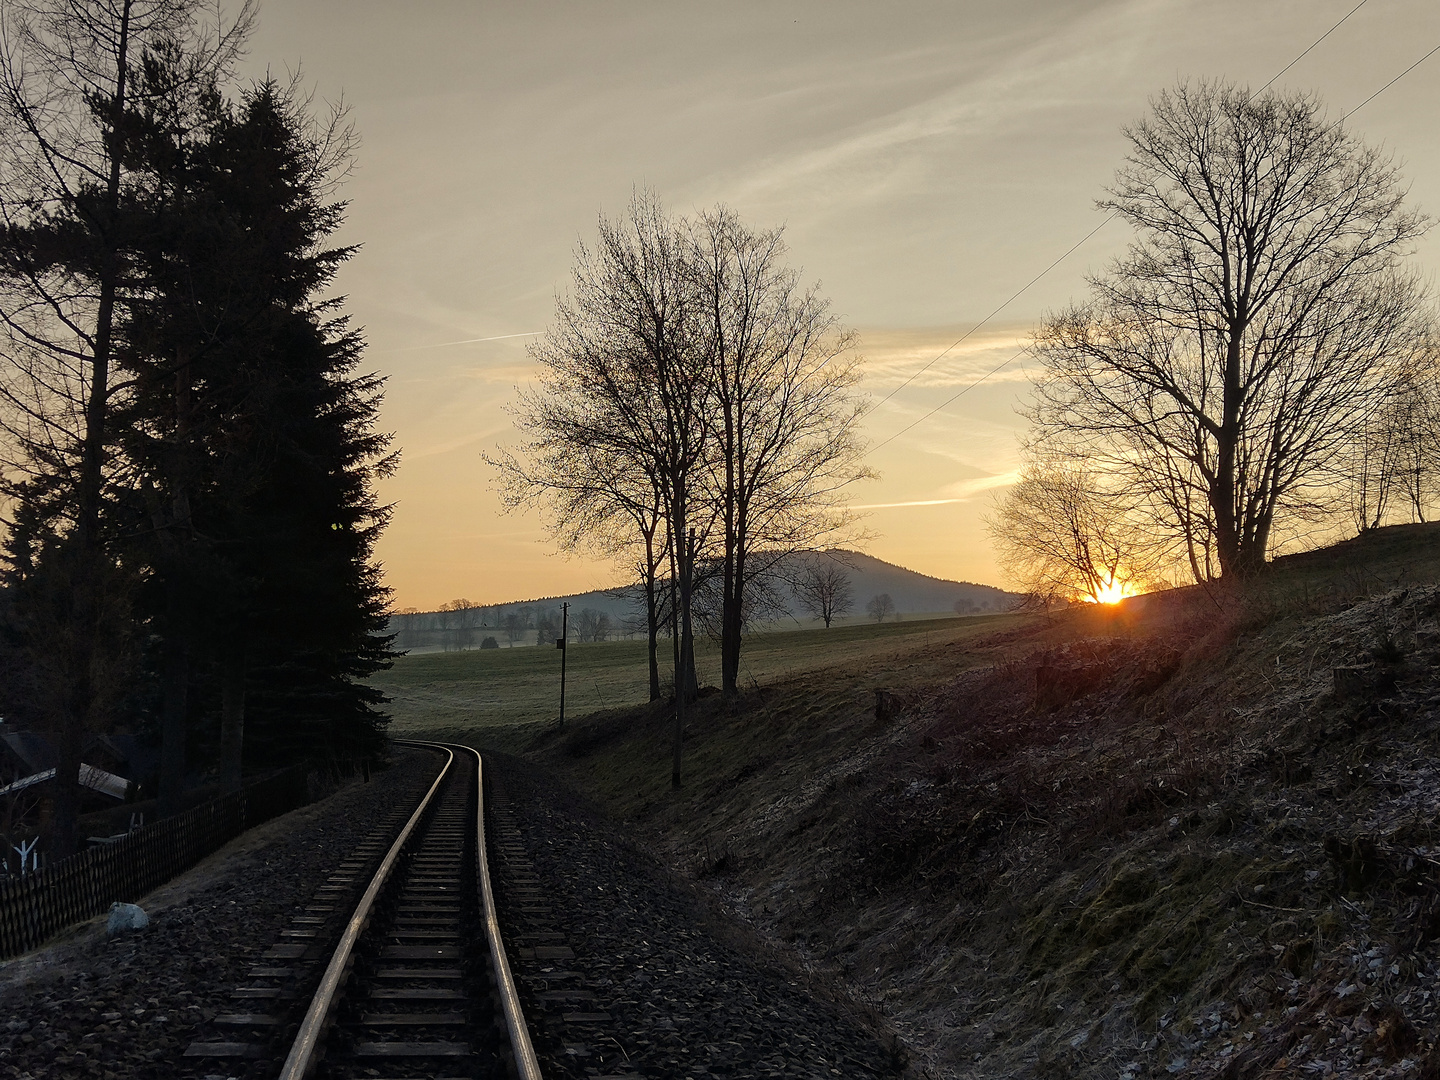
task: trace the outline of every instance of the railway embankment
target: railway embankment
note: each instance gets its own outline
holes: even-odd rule
[[[501,920],[512,946],[513,966],[544,1074],[550,1080],[598,1077],[785,1077],[800,1080],[878,1080],[899,1075],[904,1067],[893,1043],[827,983],[812,979],[786,948],[780,951],[729,918],[710,896],[680,875],[666,872],[582,801],[526,762],[491,754],[486,760],[494,828],[505,838],[496,872]]]
[[[814,670],[750,690],[738,704],[705,697],[689,734],[687,786],[669,792],[665,709],[602,713],[536,739],[531,748],[679,873],[709,890],[760,935],[880,1013],[903,1035],[916,1074],[938,1077],[1401,1076],[1440,1076],[1440,604],[1433,527],[1414,527],[1282,564],[1267,582],[1240,595],[1192,593],[1005,625],[957,645],[939,639],[869,665]]]

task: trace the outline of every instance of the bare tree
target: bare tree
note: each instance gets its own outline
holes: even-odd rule
[[[817,290],[801,288],[799,274],[784,264],[783,229],[753,230],[723,205],[700,216],[690,227],[693,270],[704,309],[700,334],[706,346],[712,400],[705,412],[711,451],[708,471],[719,516],[719,584],[722,691],[736,695],[745,614],[752,606],[746,597],[786,555],[832,539],[854,520],[842,504],[847,487],[874,474],[860,463],[861,445],[856,428],[866,409],[850,392],[858,380],[853,335],[840,329]]]
[[[881,623],[888,617],[894,616],[896,612],[894,601],[888,593],[874,595],[866,604],[866,612],[876,623]]]
[[[531,624],[524,610],[517,608],[510,608],[504,613],[500,624],[510,646],[514,647],[523,639],[527,631],[531,628]]]
[[[537,647],[552,646],[559,639],[561,627],[560,613],[554,609],[547,609],[539,613],[534,620]]]
[[[1404,205],[1404,187],[1391,161],[1324,116],[1314,97],[1203,83],[1160,94],[1149,117],[1126,131],[1131,153],[1102,207],[1130,223],[1138,233],[1127,255],[1091,281],[1092,300],[1049,319],[1036,333],[1034,348],[1041,365],[1031,417],[1042,436],[1075,446],[1128,488],[1131,501],[1184,541],[1194,576],[1251,575],[1263,566],[1278,521],[1317,515],[1334,502],[1344,445],[1374,401],[1383,358],[1410,347],[1422,319],[1424,292],[1399,266],[1427,223]]]
[[[1124,497],[1105,490],[1098,475],[1084,464],[1071,461],[1053,460],[1027,465],[1018,483],[1001,496],[987,526],[1002,568],[1030,594],[1062,601],[1085,599],[1093,602],[1117,600],[1148,583],[1160,564],[1164,552],[1126,509]]]
[[[456,649],[461,651],[471,648],[474,643],[474,631],[483,624],[483,608],[468,599],[457,598],[441,606],[441,610],[444,614],[446,629],[453,630]],[[445,649],[449,648],[448,638]]]
[[[854,592],[849,573],[835,555],[823,552],[816,552],[807,557],[803,569],[791,587],[802,608],[823,621],[826,628],[830,627],[833,619],[846,613],[854,607]]]
[[[605,642],[614,631],[613,621],[608,613],[593,608],[584,608],[579,613],[576,620],[576,628],[577,640],[584,642]]]
[[[801,289],[798,274],[785,266],[781,231],[751,231],[723,206],[692,221],[668,217],[652,196],[640,195],[624,222],[601,221],[598,247],[579,250],[570,298],[557,306],[557,322],[531,352],[543,369],[539,387],[522,395],[515,420],[528,439],[514,453],[495,456],[506,498],[514,505],[540,501],[563,548],[580,544],[629,559],[644,590],[649,628],[652,698],[659,695],[657,645],[663,608],[662,577],[670,592],[679,716],[695,691],[693,644],[696,596],[716,587],[724,690],[735,693],[745,615],[755,613],[767,572],[787,554],[833,536],[851,521],[841,499],[846,486],[870,474],[861,464],[857,426],[864,408],[850,393],[858,378],[852,336],[840,329],[815,290]]]
[[[618,559],[633,569],[644,610],[647,636],[650,700],[658,700],[661,694],[658,651],[662,602],[659,583],[668,559],[668,520],[665,510],[665,490],[648,459],[578,437],[594,419],[587,400],[576,397],[523,393],[514,413],[515,424],[526,436],[515,452],[501,451],[484,456],[499,472],[502,499],[510,508],[537,505],[546,518],[546,525],[562,551],[587,551]]]
[[[697,337],[697,298],[685,236],[652,196],[637,194],[624,221],[601,220],[596,249],[578,248],[570,297],[557,303],[556,322],[530,352],[541,369],[536,389],[522,396],[516,411],[518,424],[533,437],[524,452],[530,463],[496,461],[519,497],[547,498],[567,450],[592,485],[579,490],[563,485],[552,505],[564,531],[573,529],[584,514],[602,527],[643,509],[650,528],[644,535],[647,567],[668,563],[678,628],[675,644],[676,706],[672,782],[679,786],[685,711],[695,692],[693,598],[696,568],[707,543],[715,515],[704,499],[709,432],[703,415],[711,392],[702,344]]]
[[[1350,506],[1355,525],[1362,531],[1379,527],[1388,521],[1423,521],[1440,488],[1440,349],[1432,333],[1421,349],[1390,358],[1385,390],[1369,414],[1364,417],[1351,445],[1353,456],[1347,469],[1350,480]]]
[[[460,619],[459,612],[449,604],[442,604],[436,612],[434,618],[436,627],[441,633],[442,647],[444,651],[452,651],[452,647],[458,646],[458,631]]]

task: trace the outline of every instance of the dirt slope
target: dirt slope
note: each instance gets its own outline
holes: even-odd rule
[[[664,858],[712,885],[741,915],[883,1010],[909,1041],[917,1074],[937,1076],[1439,1075],[1440,773],[1440,591],[1434,584],[1435,528],[1377,537],[1372,559],[1352,547],[1338,569],[1316,556],[1243,597],[1182,595],[1116,612],[1003,622],[985,639],[936,640],[871,667],[813,672],[754,691],[738,708],[707,698],[691,732],[690,781],[678,796],[664,788],[667,718],[658,709],[600,715],[531,746],[641,832]],[[889,718],[876,720],[875,688],[891,688]]]

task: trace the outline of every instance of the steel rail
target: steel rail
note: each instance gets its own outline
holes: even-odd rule
[[[354,947],[367,923],[375,900],[385,883],[405,844],[447,775],[456,757],[451,748],[435,743],[410,742],[403,744],[442,750],[447,754],[445,765],[391,847],[361,898],[344,931],[304,1018],[280,1074],[280,1080],[303,1080],[318,1062],[316,1053],[322,1045],[329,1017],[345,979]]]
[[[484,813],[483,760],[479,752],[469,747],[462,747],[476,756],[477,772],[477,827],[478,845],[477,860],[480,896],[495,981],[503,1012],[518,1080],[543,1080],[520,1006],[518,994],[503,945],[494,899],[486,849]]]

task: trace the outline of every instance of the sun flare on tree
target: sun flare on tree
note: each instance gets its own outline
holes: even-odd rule
[[[1022,471],[1019,482],[1000,499],[987,525],[1001,565],[1009,576],[1033,596],[1049,601],[1113,604],[1144,591],[1143,584],[1155,575],[1159,552],[1134,525],[1117,495],[1105,488],[1102,477],[1084,465],[1068,459],[1034,461]]]
[[[1048,317],[1035,333],[1034,402],[1026,408],[1036,444],[1054,444],[1106,471],[1127,494],[1127,509],[1182,550],[1196,581],[1258,575],[1278,537],[1311,528],[1317,514],[1342,512],[1353,483],[1355,437],[1385,404],[1398,356],[1422,355],[1433,317],[1427,286],[1409,261],[1429,221],[1406,203],[1407,184],[1389,153],[1366,144],[1310,94],[1208,82],[1185,82],[1153,99],[1151,114],[1124,130],[1130,151],[1100,207],[1134,229],[1128,252],[1089,279],[1090,297]]]

